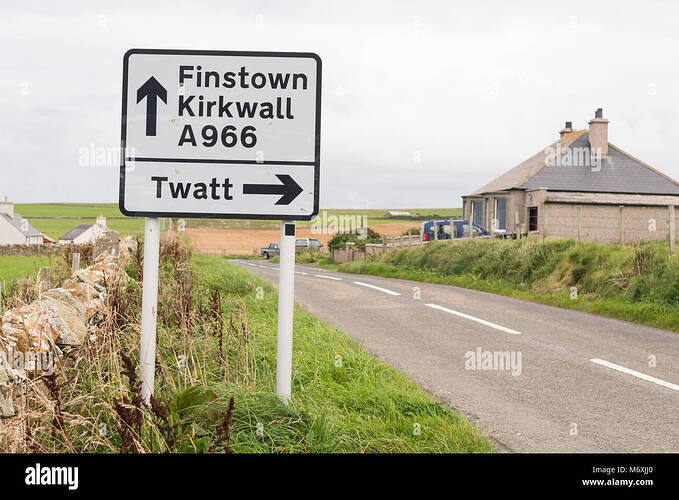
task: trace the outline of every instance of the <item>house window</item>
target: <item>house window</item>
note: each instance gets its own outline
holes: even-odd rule
[[[495,203],[495,219],[496,223],[495,230],[506,230],[506,218],[507,202],[506,198],[496,198]]]
[[[483,203],[480,201],[472,201],[472,223],[481,226],[483,225]]]
[[[528,207],[528,231],[538,231],[538,207]]]

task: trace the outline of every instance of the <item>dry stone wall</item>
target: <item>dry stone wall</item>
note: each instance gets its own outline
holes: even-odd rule
[[[76,272],[59,287],[42,292],[36,301],[26,305],[7,310],[3,316],[0,334],[0,416],[8,417],[14,415],[13,400],[14,391],[21,387],[26,378],[37,375],[49,374],[54,368],[56,359],[73,352],[95,334],[99,317],[104,314],[107,283],[117,283],[121,279],[128,279],[117,258],[105,253],[98,257],[94,264]]]

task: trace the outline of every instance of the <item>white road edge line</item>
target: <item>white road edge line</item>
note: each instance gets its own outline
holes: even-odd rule
[[[362,286],[377,290],[394,296],[398,296],[401,294],[396,292],[383,288],[373,285],[357,281],[355,281],[352,283]]]
[[[438,305],[427,303],[426,306],[452,314],[463,318],[468,319],[504,332],[517,335],[522,333],[520,332],[485,320]]]
[[[315,274],[314,276],[316,277],[328,279],[340,281],[342,280],[341,278],[333,277],[334,276],[321,275]]]
[[[676,391],[679,391],[679,385],[671,383],[643,373],[600,359],[590,359],[591,362],[625,373],[650,382],[663,386]]]

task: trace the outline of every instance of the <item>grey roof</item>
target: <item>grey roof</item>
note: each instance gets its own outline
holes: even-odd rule
[[[71,241],[83,233],[87,230],[93,226],[90,224],[82,224],[77,226],[59,238],[60,240]]]
[[[525,182],[529,179],[545,166],[546,157],[545,150],[541,150],[517,166],[507,171],[498,177],[474,192],[473,195],[478,195],[486,193],[502,191],[516,188]],[[548,147],[554,149],[558,147],[564,149],[571,145],[584,131],[575,131],[559,139]]]
[[[474,195],[511,189],[530,189],[543,187],[553,191],[645,194],[662,195],[679,195],[679,183],[635,158],[609,142],[608,156],[594,169],[588,161],[590,148],[588,131],[582,130],[570,133],[549,147],[555,149],[560,144],[563,159],[567,150],[571,148],[571,154],[582,151],[585,155],[585,163],[577,166],[557,166],[549,162],[549,156],[543,150],[521,164],[505,173],[473,193]]]
[[[598,167],[592,168],[587,161],[586,165],[572,166],[558,166],[548,165],[543,168],[519,187],[525,189],[545,187],[551,190],[589,192],[624,193],[670,195],[679,195],[679,184],[612,145],[609,145],[608,157],[603,159]],[[584,133],[571,144],[570,148],[581,148],[589,154],[589,133]]]
[[[12,218],[9,214],[3,213],[1,215],[13,226],[19,231],[27,237],[36,237],[38,236],[43,237],[42,233],[35,229],[27,220],[17,213],[16,212]],[[22,227],[25,223],[26,227],[26,231],[22,231]]]

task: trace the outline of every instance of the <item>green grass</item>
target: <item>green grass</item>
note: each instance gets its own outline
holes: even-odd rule
[[[437,403],[424,391],[400,373],[376,360],[346,335],[299,308],[295,308],[293,359],[293,399],[289,408],[282,407],[271,394],[275,387],[275,371],[277,295],[269,284],[250,272],[217,257],[194,255],[194,263],[206,282],[219,288],[233,298],[249,289],[247,283],[252,282],[256,288],[245,296],[257,359],[257,384],[251,391],[245,391],[233,384],[223,383],[210,384],[214,391],[226,397],[236,393],[235,427],[232,443],[233,450],[243,452],[301,451],[312,452],[491,452],[491,446],[463,416]],[[257,423],[262,423],[266,432],[265,437],[255,433]],[[256,287],[262,287],[264,297],[257,299]],[[420,435],[413,433],[419,427]]]
[[[54,267],[56,260],[62,260],[61,256],[39,255],[17,256],[4,256],[0,255],[0,281],[8,281],[23,277],[38,272],[41,267]]]
[[[529,239],[520,241],[476,240],[431,242],[425,246],[393,250],[366,260],[339,264],[318,263],[323,267],[351,273],[364,274],[459,286],[588,312],[679,332],[679,256],[669,254],[666,242],[656,242],[625,246],[590,243],[578,243],[573,240],[547,240]]]

